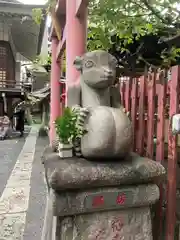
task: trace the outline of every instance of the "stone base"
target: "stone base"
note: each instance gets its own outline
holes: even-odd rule
[[[97,239],[102,240],[125,239],[152,240],[152,227],[150,210],[149,206],[156,202],[159,197],[159,188],[154,184],[144,184],[137,186],[128,186],[121,188],[100,188],[102,189],[95,188],[91,190],[88,189],[83,191],[77,190],[58,192],[50,189],[46,213],[46,221],[44,225],[43,234],[44,234],[42,240],[53,240],[52,236],[56,235],[56,240],[95,240]]]
[[[96,161],[89,161],[83,158],[76,157],[64,159],[60,159],[55,149],[46,148],[43,155],[42,160],[45,166],[46,180],[49,187],[49,199],[50,205],[43,229],[44,236],[48,236],[50,232],[57,235],[56,240],[117,240],[121,239],[126,240],[134,239],[141,240],[152,240],[152,236],[150,206],[156,202],[159,198],[159,190],[156,184],[162,182],[165,176],[165,170],[162,165],[150,159],[141,157],[133,153],[129,154],[125,160],[104,162],[100,159]],[[52,240],[52,237],[45,237],[41,240]]]
[[[58,237],[57,240],[65,240],[63,239],[70,240],[121,240],[119,239],[127,240],[131,239],[146,240],[152,240],[151,218],[150,211],[148,207],[141,208],[134,208],[126,210],[105,212],[99,213],[89,214],[72,217],[67,217],[62,220],[58,219],[60,226],[57,233]]]
[[[60,192],[52,191],[53,215],[58,216],[64,217],[66,216],[81,215],[90,213],[115,210],[118,211],[121,209],[127,209],[139,207],[140,208],[154,204],[159,198],[159,189],[157,185],[153,184],[143,184],[141,185],[132,185],[124,187],[109,187],[89,189],[79,190],[68,190],[64,192]]]
[[[55,190],[62,191],[68,189],[81,189],[95,187],[131,185],[132,184],[151,183],[155,181],[158,182],[162,180],[166,173],[164,168],[161,164],[150,159],[141,157],[134,153],[130,154],[125,161],[115,162],[113,160],[108,162],[97,161],[89,161],[83,158],[74,157],[70,158],[61,159],[55,151],[48,147],[47,147],[44,152],[42,159],[45,167],[45,171],[47,174],[47,180],[50,186]]]

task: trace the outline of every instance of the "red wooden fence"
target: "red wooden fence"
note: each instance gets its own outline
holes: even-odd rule
[[[133,150],[137,152],[141,155],[146,156],[162,163],[168,160],[167,189],[166,228],[166,240],[174,240],[174,235],[176,220],[176,177],[177,155],[177,150],[178,146],[177,141],[177,136],[172,135],[171,126],[171,119],[174,114],[179,113],[179,96],[180,88],[179,84],[180,80],[180,66],[176,66],[171,68],[171,75],[169,80],[168,77],[167,70],[158,74],[155,72],[146,74],[138,79],[125,78],[121,79],[120,85],[121,99],[121,103],[125,106],[126,110],[130,112],[134,130],[134,143]],[[161,196],[156,208],[156,235],[156,239],[159,239],[159,234],[162,229],[162,186],[159,186]],[[166,144],[165,137],[168,133],[168,140]],[[168,120],[169,129],[165,126]],[[168,145],[168,149],[164,147]]]

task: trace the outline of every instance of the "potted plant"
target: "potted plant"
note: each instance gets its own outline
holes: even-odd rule
[[[64,158],[67,157],[72,157],[72,152],[73,146],[72,144],[75,131],[76,119],[76,114],[68,107],[64,109],[64,114],[56,119],[55,123],[56,131],[57,135],[59,139],[59,155]]]
[[[76,148],[76,143],[79,142],[83,135],[87,132],[79,122],[80,118],[81,120],[81,115],[78,109],[72,109],[67,107],[67,108],[64,109],[64,114],[56,119],[55,123],[56,131],[59,141],[59,155],[64,158],[67,157],[72,157],[73,155],[73,148]]]

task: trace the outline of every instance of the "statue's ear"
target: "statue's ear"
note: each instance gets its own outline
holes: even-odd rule
[[[77,57],[76,57],[74,61],[74,65],[78,71],[81,71],[82,69],[82,64],[83,58],[79,56]]]

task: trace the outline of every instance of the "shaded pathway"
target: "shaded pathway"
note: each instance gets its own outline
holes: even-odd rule
[[[6,185],[8,179],[11,173],[19,155],[22,149],[25,142],[27,136],[30,130],[30,127],[26,127],[25,130],[25,134],[23,138],[15,137],[15,134],[12,139],[8,139],[3,141],[0,141],[0,197]]]
[[[31,188],[30,193],[29,208],[27,214],[26,221],[26,225],[24,233],[24,237],[23,240],[40,240],[41,238],[41,234],[44,221],[44,217],[46,201],[46,187],[44,181],[44,173],[43,175],[44,170],[43,166],[41,163],[41,156],[43,151],[45,147],[48,143],[48,138],[38,138],[36,144],[35,154],[34,159],[31,178]]]
[[[48,138],[38,138],[38,126],[33,126],[29,134],[26,138],[20,138],[3,141],[0,145],[1,154],[0,173],[1,183],[3,182],[1,189],[0,204],[0,240],[39,240],[41,237],[44,220],[44,216],[46,201],[46,187],[44,181],[44,168],[41,162],[41,156],[45,146],[48,144]]]
[[[26,216],[28,209],[29,203],[30,187],[30,183],[32,167],[34,159],[35,148],[37,137],[38,130],[37,127],[33,126],[28,136],[27,137],[23,147],[19,155],[9,178],[2,194],[0,198],[0,240],[21,240],[24,232]]]

